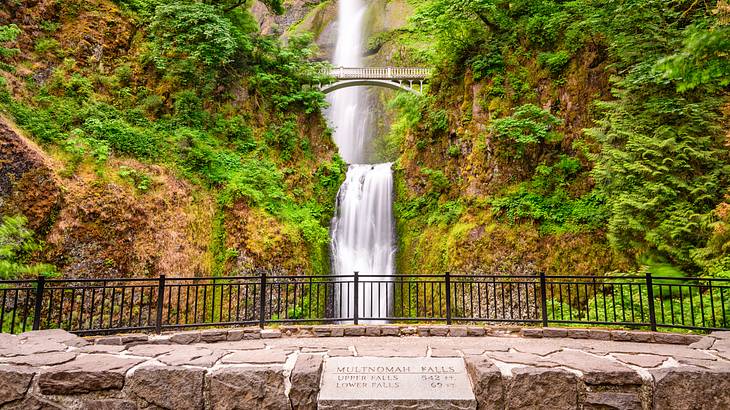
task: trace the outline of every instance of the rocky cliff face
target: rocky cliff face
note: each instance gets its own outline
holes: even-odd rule
[[[63,204],[63,198],[60,184],[53,171],[53,161],[35,144],[22,136],[9,120],[0,116],[0,215],[8,215],[21,214],[27,218],[29,228],[38,231],[47,231],[52,225],[56,216]]]

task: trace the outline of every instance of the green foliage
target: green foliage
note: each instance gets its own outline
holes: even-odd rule
[[[553,76],[560,74],[564,68],[569,62],[571,57],[569,53],[563,50],[564,51],[553,52],[549,52],[541,53],[538,57],[538,62],[543,66],[547,68]]]
[[[495,120],[491,126],[491,130],[496,138],[509,141],[515,143],[514,150],[514,154],[518,159],[523,156],[528,145],[538,144],[545,141],[552,142],[560,140],[563,137],[553,129],[562,124],[562,121],[548,112],[532,104],[526,104],[517,108],[512,116]]]
[[[21,216],[2,216],[0,224],[0,279],[13,279],[25,277],[32,275],[50,275],[55,273],[55,267],[45,264],[35,264],[30,261],[34,253],[42,249],[42,244],[33,238],[33,232],[26,227],[26,219]]]
[[[596,192],[592,192],[576,198],[568,192],[569,185],[575,178],[580,171],[580,164],[575,158],[564,156],[554,164],[550,166],[543,164],[538,166],[532,180],[518,185],[517,190],[505,196],[492,199],[491,204],[496,212],[511,221],[526,219],[533,220],[539,223],[541,232],[547,234],[567,232],[578,232],[586,230],[594,230],[602,227],[606,219],[605,198]]]
[[[140,192],[144,193],[150,190],[152,186],[152,180],[149,175],[126,166],[121,166],[118,172],[119,177],[129,182]]]
[[[620,64],[627,74],[615,82],[617,100],[599,105],[603,113],[599,126],[590,132],[602,145],[593,174],[600,190],[605,193],[611,214],[608,224],[610,241],[617,249],[634,254],[657,255],[689,272],[695,272],[700,268],[691,257],[704,247],[709,236],[713,210],[722,200],[730,183],[730,159],[719,125],[722,100],[718,85],[723,81],[706,71],[716,72],[715,55],[711,50],[723,42],[709,41],[708,48],[697,46],[698,29],[694,25],[673,24],[685,12],[651,1],[648,8],[639,10],[632,8],[624,10],[617,22],[621,34],[616,36],[613,49],[621,57]],[[679,46],[685,49],[679,56],[674,52]],[[666,80],[681,74],[681,79],[670,81]],[[700,9],[697,13],[700,20],[705,20]],[[708,63],[695,65],[692,61]]]
[[[115,118],[108,119],[106,118],[90,117],[83,123],[83,129],[93,138],[98,140],[107,141],[112,148],[121,154],[125,154],[147,159],[152,159],[159,156],[158,137],[154,131],[144,128],[140,128],[129,125],[129,123],[121,119]]]
[[[163,68],[171,62],[177,59],[188,59],[209,69],[219,69],[233,62],[234,56],[239,50],[242,45],[242,35],[229,20],[222,16],[219,8],[207,4],[191,2],[175,2],[168,4],[162,4],[156,8],[155,16],[150,27],[154,46],[155,58],[158,68]]]
[[[12,24],[10,25],[0,25],[0,70],[7,71],[14,71],[14,69],[11,65],[7,64],[7,59],[18,54],[20,49],[14,48],[8,48],[7,44],[14,41],[20,35],[21,31],[16,25]]]
[[[727,52],[730,48],[730,26],[719,26],[713,29],[694,26],[686,29],[682,49],[678,52],[659,61],[657,68],[664,73],[665,78],[675,81],[678,92],[685,92],[702,86],[711,89],[721,89],[730,85],[730,57]]]

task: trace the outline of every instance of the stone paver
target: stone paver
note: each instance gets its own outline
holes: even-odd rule
[[[314,409],[319,388],[319,373],[329,357],[355,356],[372,357],[454,357],[464,361],[480,408],[516,409],[521,408],[620,408],[624,409],[655,408],[699,409],[730,408],[730,332],[717,332],[705,337],[663,337],[651,332],[603,331],[572,332],[572,339],[568,329],[540,329],[543,336],[519,337],[514,329],[503,330],[483,327],[409,326],[387,325],[376,331],[366,326],[358,327],[354,334],[380,333],[376,336],[346,336],[348,326],[317,326],[284,328],[262,334],[259,329],[243,328],[224,331],[206,331],[205,339],[221,341],[203,344],[202,332],[186,332],[161,336],[127,335],[105,337],[98,343],[56,330],[12,336],[0,334],[0,407],[9,409],[56,408],[120,409],[157,408],[223,409],[234,408]],[[509,336],[468,336],[480,328],[487,334],[504,334]],[[442,334],[446,336],[418,337],[419,332]],[[302,339],[281,335],[302,334]],[[640,343],[636,340],[648,340],[652,343]]]
[[[48,368],[40,373],[38,385],[42,394],[52,394],[67,395],[112,389],[120,391],[124,384],[126,371],[144,361],[141,359],[127,358],[109,355],[83,355],[68,363]]]
[[[270,364],[283,363],[286,361],[287,357],[284,351],[280,350],[273,350],[251,350],[234,352],[223,357],[221,361],[224,364]]]

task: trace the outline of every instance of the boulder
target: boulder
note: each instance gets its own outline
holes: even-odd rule
[[[49,394],[68,395],[113,389],[121,390],[124,385],[126,372],[132,367],[142,362],[144,359],[124,358],[108,355],[93,355],[81,356],[71,362],[50,368],[41,372],[38,382],[38,386],[42,394]]]
[[[205,370],[181,367],[148,366],[136,369],[128,379],[128,389],[132,394],[148,403],[167,410],[186,409],[203,409],[203,390]]]
[[[654,400],[655,409],[671,409],[675,410],[692,409],[723,409],[730,408],[730,372],[713,371],[690,366],[659,369],[650,371],[655,381]]]
[[[562,369],[553,369],[529,367],[515,369],[512,371],[513,375],[507,386],[505,394],[505,409],[563,409],[578,409],[578,379],[574,374]]]
[[[299,356],[291,375],[291,389],[289,394],[291,405],[294,410],[317,410],[317,400],[323,363],[323,358],[319,355],[304,354]]]
[[[29,369],[19,367],[7,366],[0,366],[0,406],[20,399],[24,397],[33,379],[34,371]]]
[[[485,409],[500,408],[504,407],[504,385],[500,371],[491,361],[486,358],[478,356],[466,356],[465,359],[466,368],[472,382],[474,393],[477,400],[477,405],[479,410]]]
[[[267,366],[263,367],[243,366],[219,369],[209,375],[209,388],[210,406],[212,410],[256,409],[289,410],[290,405],[285,394],[285,379],[282,366]]]

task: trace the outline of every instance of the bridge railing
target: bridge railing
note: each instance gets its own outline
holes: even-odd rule
[[[650,275],[613,277],[594,276],[506,275],[399,275],[387,276],[358,274],[339,276],[290,276],[256,271],[246,276],[193,278],[104,279],[43,279],[16,281],[0,281],[0,332],[19,333],[27,330],[59,328],[79,334],[94,334],[136,331],[160,332],[166,330],[201,327],[309,323],[331,323],[382,320],[399,322],[492,323],[595,326],[604,325],[630,328],[711,330],[730,329],[730,279],[654,277]]]
[[[429,78],[431,70],[427,68],[409,67],[337,67],[324,71],[324,74],[339,80],[358,79],[400,80],[425,80]]]

